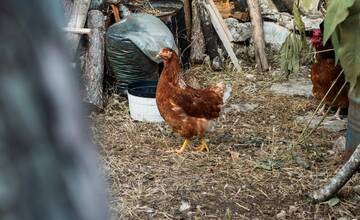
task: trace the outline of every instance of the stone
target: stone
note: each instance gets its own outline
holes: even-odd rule
[[[318,7],[320,0],[300,0],[299,3],[300,10],[306,14],[307,15],[319,15],[320,13],[317,8],[319,8]]]
[[[244,23],[240,22],[236,19],[232,18],[228,18],[224,20],[229,29],[230,32],[234,39],[234,42],[243,42],[251,38],[252,34],[251,22],[246,22]]]
[[[346,138],[343,136],[341,136],[337,139],[336,140],[334,144],[334,148],[335,152],[336,152],[340,153],[345,151],[346,142]]]
[[[274,13],[278,12],[278,10],[272,0],[261,0],[259,1],[261,12],[268,13]]]
[[[225,113],[233,111],[238,112],[247,112],[255,110],[258,106],[258,104],[250,103],[237,103],[239,104],[235,104],[229,105],[231,106],[225,109]]]
[[[305,26],[305,30],[308,31],[315,29],[316,29],[320,28],[320,25],[323,20],[323,18],[310,18],[306,16],[302,16],[302,20],[303,20]]]
[[[333,207],[340,203],[340,199],[338,197],[334,197],[330,199],[326,202],[330,207]]]
[[[291,205],[290,207],[289,205],[289,214],[293,214],[299,209],[295,206]]]
[[[290,80],[286,82],[273,84],[270,89],[273,93],[280,95],[291,96],[297,96],[309,98],[312,97],[312,85],[311,81],[308,79],[306,80]]]
[[[281,212],[276,215],[276,218],[279,219],[285,219],[286,217],[286,212],[287,211],[281,210]]]
[[[215,71],[220,71],[224,69],[223,63],[220,57],[218,56],[217,56],[212,60],[211,65],[212,69]]]
[[[252,74],[246,74],[245,77],[247,80],[254,81],[256,80],[256,76]]]
[[[179,210],[181,212],[185,211],[190,209],[191,207],[190,203],[185,201],[181,201],[181,204]]]
[[[272,21],[277,23],[279,25],[288,29],[288,30],[292,30],[294,29],[293,20],[293,16],[287,13],[262,13],[263,18],[265,18]],[[301,16],[305,26],[305,30],[308,31],[319,28],[320,23],[324,20],[323,19],[322,17],[314,17],[316,18],[305,16]]]
[[[264,28],[263,26],[264,32],[265,41],[267,44],[271,44],[276,49],[280,50],[280,49],[282,45],[285,41],[290,32],[288,29],[275,23],[266,21],[265,23],[264,21]]]
[[[360,185],[357,185],[353,187],[354,192],[360,195]]]
[[[319,127],[329,132],[335,133],[346,130],[347,120],[347,119],[340,120],[336,119],[333,117],[326,117],[322,123]],[[296,121],[300,123],[307,124],[310,119],[311,119],[311,115],[309,114],[305,116],[300,116],[296,118]],[[320,121],[322,117],[323,116],[315,116],[312,120],[309,126],[310,128],[314,128]]]

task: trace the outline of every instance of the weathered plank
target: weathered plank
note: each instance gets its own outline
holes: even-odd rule
[[[206,50],[204,36],[203,32],[202,32],[200,15],[199,11],[200,9],[198,0],[193,0],[192,3],[192,23],[191,46],[191,50],[190,57],[191,63],[198,64],[202,63],[204,59]]]
[[[104,44],[105,24],[105,20],[103,15],[101,11],[95,10],[90,10],[88,17],[87,26],[92,29],[91,33],[89,36],[89,48],[86,63],[85,70],[83,74],[83,80],[85,88],[85,92],[84,101],[93,105],[100,109],[104,108],[103,107],[103,94],[104,60]]]

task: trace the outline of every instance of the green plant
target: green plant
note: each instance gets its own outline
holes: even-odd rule
[[[293,32],[291,32],[287,37],[280,50],[281,57],[280,58],[280,65],[281,71],[285,73],[287,77],[292,73],[297,72],[299,71],[300,63],[300,53],[302,49],[302,44],[301,37]]]
[[[295,3],[293,6],[294,22],[294,28],[295,30],[290,33],[287,37],[280,50],[280,65],[281,71],[285,73],[287,77],[292,73],[295,73],[299,71],[301,58],[301,51],[307,47],[305,31],[305,26],[301,18],[300,12],[298,7]],[[295,31],[296,29],[301,35],[296,34]]]
[[[329,2],[324,24],[324,43],[331,38],[334,47],[337,61],[339,59],[347,80],[350,84],[351,90],[355,90],[356,97],[360,97],[360,26],[360,0],[333,0]]]

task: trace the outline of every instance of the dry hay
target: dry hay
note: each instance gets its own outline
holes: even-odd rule
[[[284,209],[287,219],[310,219],[344,217],[353,218],[360,216],[360,196],[353,192],[351,186],[359,183],[359,178],[355,177],[344,187],[339,196],[342,202],[332,207],[325,203],[314,205],[306,200],[305,194],[322,185],[332,176],[339,167],[339,156],[334,152],[332,141],[344,133],[330,134],[324,131],[317,131],[305,145],[288,148],[299,135],[303,127],[293,120],[298,116],[314,110],[317,104],[314,100],[297,97],[289,97],[273,95],[268,90],[274,80],[269,74],[257,75],[252,68],[245,69],[243,73],[235,73],[230,71],[212,72],[205,66],[193,68],[185,74],[187,81],[195,86],[204,85],[222,80],[232,85],[233,94],[227,105],[226,113],[216,120],[215,126],[207,136],[210,147],[210,153],[198,153],[190,151],[180,155],[171,152],[181,144],[181,138],[171,132],[166,124],[152,124],[132,121],[129,117],[126,98],[110,97],[105,113],[92,116],[94,137],[99,146],[109,186],[111,209],[115,219],[244,219],[255,218],[266,219],[273,218]],[[230,106],[243,102],[259,104],[255,110],[246,112],[238,111]],[[300,168],[291,158],[292,151],[310,163],[311,169]],[[258,168],[258,161],[270,164],[270,170]],[[244,74],[255,74],[257,79],[253,81],[246,80]],[[180,212],[181,203],[186,210]]]

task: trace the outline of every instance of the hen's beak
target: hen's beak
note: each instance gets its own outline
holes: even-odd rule
[[[160,54],[158,54],[157,53],[156,58],[161,58]]]

